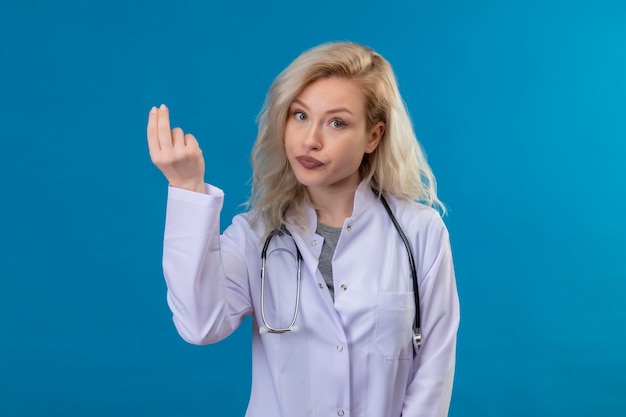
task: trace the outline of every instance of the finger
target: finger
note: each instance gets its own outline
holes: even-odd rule
[[[185,137],[184,133],[182,129],[178,127],[177,127],[173,129],[172,129],[171,133],[173,146],[176,147],[181,148],[185,146]]]
[[[158,116],[157,124],[158,138],[161,149],[171,149],[173,145],[171,134],[169,116],[169,111],[163,103],[158,109],[157,118]]]
[[[147,135],[149,150],[151,157],[157,152],[161,149],[158,138],[157,127],[157,108],[153,106],[150,111],[148,120],[147,129]]]
[[[196,139],[192,134],[185,134],[184,137],[185,144],[186,146],[195,147],[199,147],[199,144]]]

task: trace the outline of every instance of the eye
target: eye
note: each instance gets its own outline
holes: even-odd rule
[[[330,123],[331,127],[332,127],[336,129],[340,129],[346,127],[347,125],[345,122],[339,119],[332,119]]]
[[[296,120],[303,121],[307,120],[307,115],[303,112],[299,110],[296,110],[292,111],[292,113],[293,117],[294,116]]]

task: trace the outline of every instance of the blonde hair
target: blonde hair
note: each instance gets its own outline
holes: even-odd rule
[[[372,128],[379,122],[384,122],[385,130],[379,145],[373,153],[365,155],[360,167],[361,178],[383,193],[400,199],[418,201],[445,212],[445,208],[437,196],[435,178],[415,135],[409,115],[399,92],[391,65],[380,55],[368,47],[349,42],[334,42],[320,45],[303,53],[278,75],[270,87],[258,119],[258,135],[251,154],[251,162],[253,170],[251,196],[247,204],[252,210],[252,223],[263,220],[267,232],[287,223],[287,216],[293,213],[299,226],[306,224],[304,207],[308,200],[305,188],[297,180],[287,160],[284,144],[284,131],[290,105],[303,89],[318,79],[333,77],[339,77],[354,82],[364,94],[368,130]]]

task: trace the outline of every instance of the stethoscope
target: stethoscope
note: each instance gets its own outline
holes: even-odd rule
[[[261,292],[260,296],[261,314],[263,325],[258,329],[261,335],[268,333],[279,334],[290,332],[296,332],[300,329],[295,325],[298,315],[300,298],[301,268],[302,255],[290,232],[283,225],[280,229],[276,229],[269,233],[264,244],[261,254]],[[293,240],[296,249],[297,265],[296,301],[293,316],[291,322],[288,326],[283,328],[270,326],[265,316],[264,304],[265,276],[267,250],[271,240],[275,235],[282,236],[289,236]],[[415,259],[408,240],[392,211],[388,203],[381,193],[377,189],[372,189],[374,193],[380,200],[387,212],[395,228],[403,242],[407,252],[411,269],[414,293],[415,313],[415,317],[412,330],[413,334],[413,342],[416,352],[422,341],[421,326],[420,305],[417,274]]]

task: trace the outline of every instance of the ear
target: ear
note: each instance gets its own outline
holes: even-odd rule
[[[369,134],[368,142],[364,153],[371,154],[377,148],[381,140],[385,130],[385,122],[380,121],[373,127]]]

